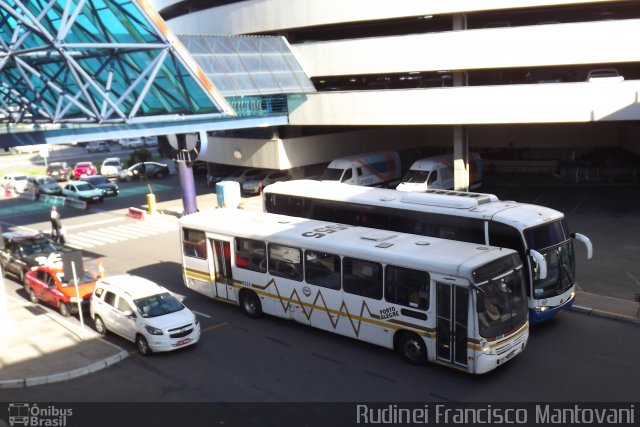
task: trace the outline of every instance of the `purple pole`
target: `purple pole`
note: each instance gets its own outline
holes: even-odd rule
[[[188,162],[184,160],[178,160],[177,162],[180,179],[182,193],[183,207],[183,215],[189,215],[198,211],[197,207],[195,187],[193,172],[192,168]]]

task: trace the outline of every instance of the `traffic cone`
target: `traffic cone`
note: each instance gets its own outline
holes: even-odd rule
[[[102,260],[101,258],[98,262],[98,269],[100,279],[105,277],[105,271],[103,265]]]

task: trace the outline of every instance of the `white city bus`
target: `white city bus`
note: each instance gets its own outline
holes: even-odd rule
[[[420,364],[428,360],[473,373],[485,373],[506,362],[524,350],[529,334],[523,269],[519,256],[512,250],[434,238],[258,212],[228,209],[190,214],[180,219],[183,271],[186,286],[209,297],[236,304],[250,317],[258,317],[263,313],[289,319],[311,326],[396,350],[410,363]]]
[[[501,201],[494,195],[490,194],[436,190],[429,190],[424,193],[407,193],[389,189],[377,189],[308,180],[300,180],[273,184],[264,189],[264,209],[268,212],[397,231],[515,249],[519,253],[525,268],[530,323],[534,325],[550,318],[573,304],[575,293],[575,272],[576,266],[573,239],[578,240],[586,246],[587,258],[592,257],[592,246],[590,240],[582,234],[570,234],[565,216],[560,212],[546,207],[509,201]]]

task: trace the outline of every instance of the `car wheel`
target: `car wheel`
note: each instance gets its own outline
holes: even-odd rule
[[[126,182],[132,182],[132,178],[130,176],[126,176],[125,179]]]
[[[29,300],[34,304],[38,304],[39,302],[39,301],[33,289],[29,288],[29,292],[28,290],[29,296]]]
[[[165,178],[164,177],[164,173],[162,172],[157,172],[156,174],[156,178],[159,179]]]
[[[399,338],[398,348],[397,348],[403,358],[410,363],[416,365],[421,365],[427,362],[427,351],[423,340],[416,334],[410,332],[406,332]]]
[[[262,312],[261,303],[258,296],[254,292],[250,291],[246,291],[242,294],[241,301],[241,306],[243,311],[248,317],[253,318],[258,318],[262,316]]]
[[[64,302],[60,302],[58,309],[59,309],[60,314],[64,317],[68,317],[70,314],[69,308],[68,304]]]
[[[152,352],[145,337],[141,335],[137,335],[136,340],[136,345],[138,350],[141,355],[145,356],[149,356]]]
[[[101,335],[105,335],[107,331],[106,327],[101,317],[96,315],[95,320],[94,318],[94,323],[96,331]]]

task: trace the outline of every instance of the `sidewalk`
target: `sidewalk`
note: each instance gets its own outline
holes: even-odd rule
[[[25,387],[62,381],[95,372],[120,361],[128,356],[127,352],[103,340],[100,335],[87,326],[83,328],[78,324],[61,316],[13,295],[7,295],[2,287],[0,298],[0,389]]]
[[[640,324],[639,309],[639,303],[631,300],[625,300],[584,292],[576,292],[576,300],[571,310],[591,315],[632,322]]]

